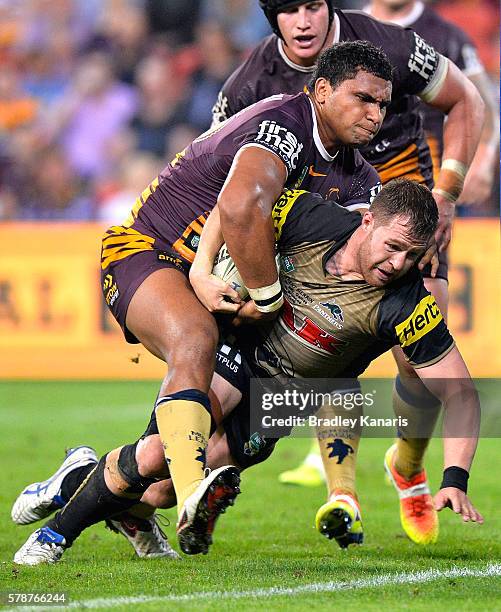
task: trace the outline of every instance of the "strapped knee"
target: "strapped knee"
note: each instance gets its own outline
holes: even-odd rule
[[[117,466],[121,476],[127,484],[127,488],[125,492],[135,494],[144,493],[148,487],[157,480],[154,478],[150,478],[140,475],[136,458],[136,450],[138,442],[121,447],[117,462]]]

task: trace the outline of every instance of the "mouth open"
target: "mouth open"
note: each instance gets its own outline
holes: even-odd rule
[[[380,278],[384,281],[390,281],[393,276],[393,272],[388,272],[378,267],[377,266],[376,270]]]
[[[298,45],[299,46],[303,48],[308,48],[312,46],[313,42],[316,38],[316,36],[312,35],[301,35],[294,37],[294,40]]]

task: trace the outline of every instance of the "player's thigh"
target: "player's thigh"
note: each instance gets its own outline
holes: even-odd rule
[[[198,300],[184,274],[174,268],[162,268],[149,275],[138,288],[129,303],[126,319],[127,328],[139,339],[148,350],[158,357],[167,361],[171,369],[182,363],[191,363],[192,367],[197,367],[208,359],[212,364],[218,336],[217,326],[214,318]]]

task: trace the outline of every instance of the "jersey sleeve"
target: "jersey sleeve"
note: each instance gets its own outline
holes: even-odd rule
[[[227,80],[219,92],[216,102],[212,109],[212,127],[216,126],[235,114],[255,101],[249,91],[248,87],[239,88],[238,83],[241,69],[237,69]]]
[[[267,150],[279,157],[286,166],[288,178],[293,175],[303,161],[306,154],[305,143],[310,140],[307,132],[307,128],[301,121],[299,116],[295,116],[286,110],[280,110],[273,108],[252,116],[248,121],[244,121],[231,135],[239,150],[250,145]],[[280,100],[282,94],[275,97]],[[272,102],[272,97],[267,99]],[[244,115],[239,115],[240,119]]]
[[[417,270],[413,270],[395,287],[390,289],[381,301],[377,325],[377,334],[394,345],[399,345],[403,350],[405,357],[414,368],[420,368],[435,364],[448,354],[455,344],[433,296],[425,289],[421,276]]]
[[[346,198],[343,202],[339,202],[344,207],[350,210],[354,210],[362,208],[369,208],[377,194],[381,191],[382,185],[378,174],[374,167],[364,160],[360,154],[360,162],[354,175],[352,183]]]
[[[366,21],[359,24],[360,29],[359,34],[366,34],[367,40],[378,41],[378,45],[385,51],[394,68],[393,83],[393,98],[406,94],[416,94],[426,100],[433,98],[445,79],[448,67],[448,60],[444,57],[430,44],[410,28],[403,28],[397,25],[378,21],[366,15]]]
[[[300,190],[286,189],[274,205],[272,212],[272,217],[275,229],[275,237],[280,250],[300,244],[334,240],[341,240],[352,233],[360,224],[361,218],[359,213],[352,212],[330,200],[324,200],[320,194]]]

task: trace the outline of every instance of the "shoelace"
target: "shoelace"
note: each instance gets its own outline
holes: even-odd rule
[[[426,509],[428,505],[427,503],[426,496],[422,495],[410,499],[412,507],[412,514],[419,518],[421,518],[425,513]]]

